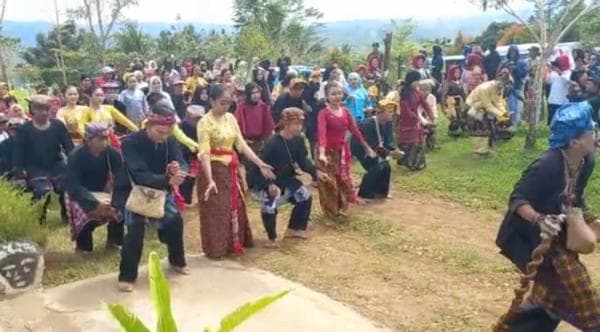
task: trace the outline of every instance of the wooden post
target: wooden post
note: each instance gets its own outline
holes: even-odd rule
[[[384,52],[383,71],[385,71],[389,69],[391,60],[391,53],[392,39],[393,33],[389,32],[390,33],[386,33],[386,35],[384,39],[384,48],[385,46]]]

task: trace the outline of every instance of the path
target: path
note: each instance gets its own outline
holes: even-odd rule
[[[258,246],[240,260],[245,266],[256,266],[298,282],[350,305],[361,313],[398,331],[487,331],[498,316],[506,310],[512,297],[512,289],[518,281],[518,275],[508,261],[498,254],[494,241],[501,216],[496,213],[473,212],[458,204],[419,194],[396,192],[392,200],[352,209],[353,219],[347,224],[317,222],[311,225],[311,238],[307,241],[285,241],[282,248],[276,251],[260,248],[265,238],[257,209],[250,210]],[[196,210],[187,215],[188,242],[197,251],[199,240]],[[584,259],[593,273],[600,270],[600,259],[597,254]],[[278,225],[280,232],[284,230],[287,220],[282,216]],[[562,327],[561,331],[573,331],[567,327]]]
[[[263,271],[245,267],[231,261],[215,262],[196,257],[189,260],[192,275],[186,277],[169,275],[174,313],[180,331],[200,331],[207,327],[217,327],[221,318],[239,306],[249,301],[286,290],[291,290],[290,294],[246,322],[238,331],[278,332],[282,331],[317,332],[342,331],[357,332],[384,331],[347,307],[309,289]],[[148,290],[147,275],[143,272],[136,287],[136,292],[129,294],[121,294],[116,291],[115,285],[116,275],[103,276],[29,294],[10,301],[0,302],[0,330],[9,332],[32,331],[38,332],[53,331],[69,332],[73,331],[100,332],[120,331],[117,324],[108,316],[103,303],[122,303],[139,316],[153,330],[155,319]]]

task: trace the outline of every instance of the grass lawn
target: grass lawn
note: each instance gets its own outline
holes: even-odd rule
[[[424,171],[416,173],[401,171],[393,173],[393,181],[397,188],[424,193],[430,193],[462,204],[474,209],[480,209],[502,211],[507,207],[507,201],[513,187],[529,164],[549,146],[547,140],[549,133],[548,129],[544,125],[540,130],[536,149],[527,152],[523,149],[526,132],[526,127],[521,127],[516,136],[509,141],[501,142],[495,156],[480,157],[472,155],[473,141],[469,138],[463,138],[455,139],[447,135],[446,123],[444,118],[438,130],[438,139],[441,145],[441,150],[433,152],[427,154],[427,167]],[[598,172],[594,172],[587,187],[586,196],[591,208],[596,212],[600,212],[600,184]]]

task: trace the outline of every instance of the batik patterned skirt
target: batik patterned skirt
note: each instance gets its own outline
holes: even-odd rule
[[[97,220],[97,218],[93,218],[87,213],[83,209],[76,201],[71,199],[67,193],[65,193],[65,200],[66,212],[70,222],[71,234],[71,240],[74,241],[76,240],[80,233],[89,222],[94,221],[101,225],[110,222],[118,222],[122,219],[117,215],[117,219],[112,220],[112,219]]]
[[[237,232],[240,245],[247,248],[253,246],[253,240],[251,231],[241,189],[241,179],[238,172],[238,178],[232,181],[230,167],[220,162],[212,162],[211,165],[213,181],[216,183],[218,193],[212,193],[207,201],[204,200],[204,196],[208,183],[205,176],[198,176],[198,195],[200,214],[200,227],[202,247],[206,256],[213,258],[221,258],[235,251],[233,237],[234,231],[232,223],[231,192],[233,190],[237,191],[238,198],[237,217]]]
[[[340,150],[330,149],[325,152],[328,159],[327,165],[323,165],[320,161],[318,166],[319,170],[327,174],[331,180],[327,181],[319,181],[318,187],[320,204],[324,213],[329,216],[336,216],[342,211],[347,209],[350,203],[357,203],[357,195],[350,171],[350,154],[348,146]]]
[[[586,268],[580,261],[577,254],[560,246],[555,246],[551,249],[552,265],[546,269],[540,270],[530,296],[529,301],[541,307],[582,331],[600,331],[600,298],[593,287],[592,282]]]

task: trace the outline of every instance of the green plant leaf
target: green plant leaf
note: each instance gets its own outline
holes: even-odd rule
[[[252,302],[247,303],[241,306],[231,313],[222,319],[220,327],[219,332],[230,332],[241,324],[248,319],[263,310],[270,305],[287,295],[290,291],[289,290],[273,295],[264,297]]]
[[[165,277],[164,273],[162,269],[159,256],[156,252],[151,252],[149,256],[149,270],[150,292],[157,316],[157,332],[177,332],[178,330],[172,314],[169,284]]]
[[[107,309],[111,314],[120,324],[124,331],[129,332],[151,332],[138,317],[123,306],[118,304],[107,304]]]

